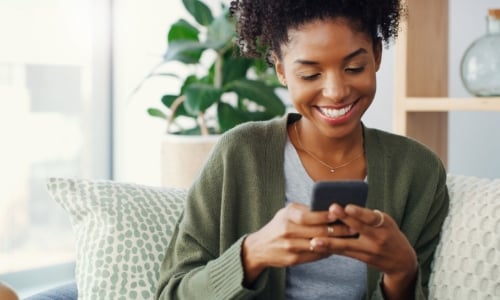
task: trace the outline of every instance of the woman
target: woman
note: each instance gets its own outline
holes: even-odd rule
[[[222,137],[189,194],[185,211],[167,251],[161,274],[158,297],[164,299],[381,299],[425,299],[433,254],[439,239],[440,229],[448,208],[446,173],[439,159],[425,147],[407,138],[364,127],[361,118],[372,102],[376,91],[376,74],[381,62],[383,42],[389,43],[397,35],[402,6],[399,1],[339,0],[335,1],[237,0],[231,3],[232,12],[237,18],[240,49],[250,56],[265,55],[274,64],[280,81],[288,88],[290,97],[297,112],[279,120],[250,123],[236,128]],[[366,207],[332,205],[326,212],[311,212],[308,206],[313,182],[323,180],[353,180],[367,180],[369,189]]]

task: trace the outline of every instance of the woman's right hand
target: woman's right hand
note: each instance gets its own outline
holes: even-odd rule
[[[310,241],[312,237],[328,236],[328,228],[327,224],[336,220],[336,216],[330,214],[326,211],[318,212],[312,212],[309,207],[298,203],[291,203],[277,212],[271,221],[259,230],[247,236],[243,243],[242,256],[242,260],[245,273],[245,286],[250,286],[266,267],[285,267],[321,259],[331,255],[329,254],[312,252]],[[352,234],[346,226],[336,226],[336,235],[342,235],[342,231],[346,235]]]

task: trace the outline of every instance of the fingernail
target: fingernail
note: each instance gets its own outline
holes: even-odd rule
[[[324,242],[321,240],[319,240],[313,239],[311,242],[312,245],[316,247],[320,246],[318,247],[320,247],[324,245]]]
[[[348,213],[352,214],[356,213],[357,209],[354,205],[348,205],[345,207],[345,211]]]

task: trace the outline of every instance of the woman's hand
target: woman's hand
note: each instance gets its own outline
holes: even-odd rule
[[[245,285],[250,285],[261,273],[266,267],[284,267],[319,260],[334,254],[348,256],[364,262],[384,272],[384,292],[388,299],[408,299],[413,291],[418,265],[415,251],[397,225],[389,215],[369,209],[349,204],[345,209],[335,204],[331,206],[329,212],[313,212],[305,205],[293,203],[277,212],[273,219],[258,231],[249,235],[243,243],[242,258],[245,271]],[[329,225],[336,220],[341,220],[344,224]],[[355,238],[348,238],[355,234],[359,236]]]
[[[335,254],[347,256],[360,260],[378,269],[384,273],[384,292],[389,299],[410,299],[413,292],[418,266],[417,257],[413,248],[395,222],[389,215],[373,210],[352,205],[348,205],[345,209],[335,204],[330,207],[330,214],[335,216],[355,232],[359,233],[359,237],[352,239],[327,238],[319,236],[311,240],[315,252],[326,254]]]
[[[311,239],[314,237],[328,237],[328,227],[325,225],[336,220],[337,216],[326,211],[322,212],[312,212],[307,206],[293,202],[277,212],[273,219],[260,230],[249,235],[243,243],[242,256],[243,265],[245,270],[245,284],[250,285],[260,274],[266,267],[284,267],[317,260],[330,256],[333,252],[327,251],[319,252],[311,251]],[[337,231],[337,235],[352,235],[352,232],[345,226],[340,225]]]

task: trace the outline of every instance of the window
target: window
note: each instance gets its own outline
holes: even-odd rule
[[[81,177],[106,179],[111,177],[111,122],[109,34],[110,21],[109,6],[110,1],[92,0],[1,0],[0,5],[0,35],[2,39],[0,50],[0,135],[1,141],[0,153],[0,275],[62,264],[75,260],[74,243],[71,226],[65,213],[49,196],[44,185],[47,177]]]

